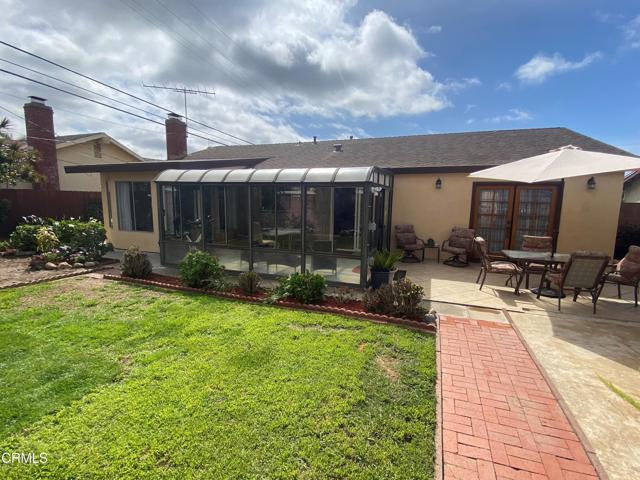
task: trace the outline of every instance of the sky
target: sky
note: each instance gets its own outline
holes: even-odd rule
[[[189,117],[207,126],[191,123],[190,153],[220,143],[230,144],[310,141],[314,135],[323,140],[470,131],[564,126],[640,155],[640,5],[639,1],[551,0],[427,0],[417,1],[259,0],[210,1],[200,0],[107,0],[103,2],[39,0],[0,0],[0,39],[183,115],[183,95],[172,91],[144,88],[143,83],[205,90],[216,95],[188,95]],[[45,97],[54,110],[56,135],[103,131],[147,158],[166,158],[163,126],[0,72],[0,115],[12,120],[11,135],[24,136],[23,105],[29,95]],[[0,44],[0,68],[107,103],[161,123],[166,112]]]

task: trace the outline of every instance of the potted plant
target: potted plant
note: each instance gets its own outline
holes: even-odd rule
[[[379,288],[381,285],[390,283],[393,276],[396,270],[395,265],[402,257],[402,255],[398,253],[393,253],[388,250],[382,250],[380,251],[376,251],[373,256],[373,262],[370,268],[371,278],[371,286],[375,289]]]

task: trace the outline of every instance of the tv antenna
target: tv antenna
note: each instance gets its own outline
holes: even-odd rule
[[[143,81],[143,87],[156,89],[167,90],[184,94],[184,113],[185,125],[188,125],[188,115],[187,96],[188,94],[197,95],[215,95],[215,91],[211,90],[203,90],[191,88],[184,86],[180,87],[176,86],[169,86],[161,85],[145,84]]]

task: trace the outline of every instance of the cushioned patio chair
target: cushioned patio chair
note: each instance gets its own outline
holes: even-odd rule
[[[401,261],[406,262],[419,262],[424,261],[425,255],[425,242],[416,235],[413,225],[409,224],[395,225],[395,234],[397,247],[405,252]],[[422,251],[422,256],[421,261],[416,255],[417,251]]]
[[[541,236],[523,235],[521,249],[525,251],[529,251],[547,253],[551,253],[553,248],[553,238],[549,236]],[[548,268],[543,264],[539,264],[534,262],[530,262],[523,265],[525,280],[525,287],[529,289],[529,278],[530,274],[537,274],[542,275]]]
[[[453,255],[443,262],[443,263],[450,266],[459,267],[465,267],[469,265],[469,256],[472,252],[474,244],[475,232],[473,229],[458,227],[454,227],[450,236],[442,245],[441,250]]]
[[[635,306],[638,307],[638,293],[640,281],[640,246],[632,245],[623,259],[618,262],[613,273],[608,273],[605,277],[606,283],[612,283],[617,285],[617,290],[618,298],[621,298],[621,286],[624,285],[634,287],[634,296]]]
[[[573,289],[574,293],[573,298],[574,303],[582,290],[588,291],[591,295],[593,307],[593,313],[596,314],[596,304],[604,285],[604,274],[611,258],[602,252],[575,252],[571,254],[569,261],[563,267],[561,271],[553,271],[549,270],[545,271],[541,277],[537,298],[539,298],[545,281],[549,282],[552,289],[558,291],[558,310],[561,311],[561,302],[563,295],[564,289]]]
[[[476,237],[475,241],[481,256],[481,267],[476,283],[482,278],[479,290],[481,290],[485,282],[488,273],[506,275],[508,276],[505,285],[510,284],[513,286],[513,279],[516,279],[515,293],[519,294],[520,275],[522,275],[522,269],[514,263],[507,261],[499,260],[489,254],[486,240],[481,237]]]

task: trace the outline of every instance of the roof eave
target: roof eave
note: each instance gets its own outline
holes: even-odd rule
[[[119,172],[130,172],[159,171],[172,168],[181,169],[191,169],[237,167],[252,167],[261,162],[266,160],[267,156],[259,158],[219,159],[195,160],[172,160],[148,162],[130,163],[92,164],[64,166],[65,173],[96,173]]]

